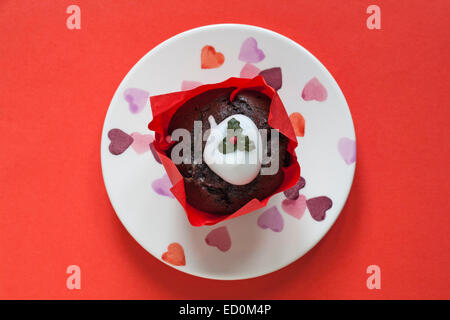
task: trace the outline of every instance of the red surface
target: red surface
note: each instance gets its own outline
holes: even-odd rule
[[[274,1],[141,1],[138,6],[134,1],[27,1],[1,0],[0,8],[0,298],[326,298],[450,298],[450,251],[449,160],[450,42],[450,5],[448,0],[434,1],[290,1],[273,9]],[[193,27],[222,22],[253,24],[274,30],[302,44],[323,62],[339,83],[349,103],[355,124],[358,142],[358,160],[354,184],[345,209],[326,237],[303,258],[280,271],[253,280],[230,282],[206,280],[183,274],[163,264],[144,251],[129,235],[113,212],[102,181],[99,147],[103,120],[112,96],[125,74],[147,51],[171,36]],[[82,273],[82,290],[67,290],[65,269],[72,264],[80,265]],[[65,7],[75,3],[81,7],[82,30],[67,30]],[[375,3],[381,7],[382,30],[366,29],[366,6]],[[366,268],[373,263],[381,267],[381,290],[368,290]]]

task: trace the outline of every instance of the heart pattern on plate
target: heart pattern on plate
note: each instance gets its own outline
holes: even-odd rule
[[[133,138],[129,135],[120,129],[114,128],[115,129],[111,129],[108,133],[108,137],[110,140],[109,151],[114,155],[119,155],[123,153],[133,142]]]
[[[178,243],[174,242],[174,243],[169,244],[167,251],[163,253],[161,258],[168,263],[169,263],[176,266],[185,266],[186,263],[185,258],[184,250],[182,246]]]
[[[289,117],[289,118],[294,129],[295,135],[301,137],[303,137],[305,132],[305,120],[303,116],[299,113],[297,112],[293,112]]]
[[[213,46],[207,45],[202,48],[201,53],[201,68],[204,69],[208,69],[217,68],[221,66],[224,63],[225,59],[224,55],[220,52],[216,52],[215,48]]]
[[[266,229],[268,228],[275,232],[280,232],[283,230],[284,226],[284,221],[279,211],[276,206],[273,206],[263,212],[258,218],[257,222],[258,226],[262,228],[262,229]]]
[[[269,86],[270,86],[274,89],[277,90],[281,89],[282,85],[282,72],[280,67],[273,67],[275,68],[266,69],[260,72],[259,75],[261,75]]]
[[[321,221],[325,219],[326,215],[326,211],[332,207],[332,200],[329,198],[325,196],[320,196],[318,197],[317,197],[306,200],[306,204],[309,211],[313,219],[317,221]]]
[[[181,89],[182,91],[191,90],[197,87],[202,85],[202,83],[198,81],[195,81],[183,80],[181,85]]]
[[[145,153],[146,152],[150,150],[150,145],[154,140],[154,138],[152,134],[141,134],[137,132],[134,132],[130,134],[133,139],[133,143],[131,145],[135,152],[139,154]]]
[[[283,192],[287,199],[294,200],[296,200],[299,196],[299,192],[306,184],[306,182],[304,178],[302,177],[300,177],[298,182],[292,187],[288,189]]]
[[[172,198],[174,198],[174,196],[170,190],[172,186],[172,184],[167,174],[165,173],[162,178],[156,179],[158,180],[153,181],[152,186],[153,190],[160,195],[165,196]]]
[[[302,93],[302,97],[305,101],[309,101],[314,100],[321,102],[326,100],[327,98],[327,91],[326,89],[320,82],[316,77],[314,77],[307,83],[303,89]]]
[[[141,89],[135,88],[129,88],[124,91],[124,97],[125,99],[128,103],[130,112],[134,113],[138,113],[142,111],[145,107],[147,105],[147,101],[149,101],[149,92],[146,91]]]
[[[246,63],[240,72],[240,77],[243,78],[253,78],[259,74],[260,73],[260,69],[250,63]]]
[[[217,247],[220,251],[224,252],[228,251],[231,247],[231,239],[228,230],[226,226],[225,226],[214,229],[208,233],[205,239],[205,242],[210,246]]]
[[[339,140],[338,145],[338,150],[341,156],[347,165],[349,165],[355,162],[356,160],[356,143],[354,140],[344,137]]]
[[[262,61],[265,57],[265,56],[264,52],[260,49],[258,47],[256,39],[252,37],[249,37],[242,43],[238,59],[245,62],[250,63],[256,63]]]
[[[305,211],[307,206],[306,203],[306,197],[303,195],[299,195],[296,200],[287,199],[283,200],[282,203],[282,207],[285,212],[297,219],[301,219]]]
[[[160,164],[162,164],[162,163],[158,154],[157,153],[157,152],[154,146],[154,145],[153,141],[150,145],[150,149],[155,160]]]

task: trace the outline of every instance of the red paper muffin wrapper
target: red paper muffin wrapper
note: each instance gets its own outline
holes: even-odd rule
[[[298,182],[300,175],[300,169],[295,152],[298,143],[290,120],[282,102],[276,91],[271,87],[267,85],[262,76],[258,76],[252,79],[232,78],[220,83],[203,85],[191,90],[176,92],[150,97],[150,103],[153,115],[153,119],[149,124],[149,129],[155,131],[155,136],[154,147],[170,179],[173,186],[170,190],[183,207],[187,215],[189,222],[194,226],[213,225],[219,222],[241,216],[266,206],[269,200],[273,195],[290,188]],[[249,89],[261,92],[268,96],[271,100],[268,122],[271,127],[277,130],[289,139],[287,150],[290,154],[291,162],[288,167],[279,168],[284,171],[284,180],[277,190],[263,200],[253,199],[232,214],[227,215],[213,214],[196,209],[187,202],[183,177],[175,165],[170,158],[166,156],[165,151],[171,146],[171,142],[167,141],[169,123],[175,112],[186,102],[192,98],[204,92],[214,89],[236,87],[230,97],[231,102],[240,90]]]

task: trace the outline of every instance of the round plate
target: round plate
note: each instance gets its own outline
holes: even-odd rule
[[[347,103],[338,85],[323,65],[305,49],[286,37],[262,28],[235,24],[224,24],[201,27],[182,33],[160,44],[144,56],[128,73],[115,93],[108,110],[103,129],[101,147],[101,158],[104,181],[111,202],[120,220],[136,241],[155,257],[181,271],[201,277],[216,279],[242,279],[260,276],[277,270],[300,258],[322,238],[334,223],[343,207],[351,187],[355,169],[356,151],[354,127]],[[252,77],[261,73],[273,87],[281,87],[278,92],[298,133],[299,146],[296,151],[301,167],[301,174],[306,183],[297,199],[287,199],[283,193],[273,196],[266,207],[238,218],[223,222],[213,226],[195,227],[190,225],[180,204],[170,195],[170,185],[162,165],[156,161],[149,146],[154,137],[147,127],[152,118],[148,96],[173,92],[203,84],[220,82],[232,77]]]

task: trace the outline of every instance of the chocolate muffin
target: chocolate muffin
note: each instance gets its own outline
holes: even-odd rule
[[[188,130],[191,134],[191,159],[190,164],[182,163],[176,165],[184,179],[186,199],[191,206],[203,211],[216,214],[230,214],[236,211],[254,198],[261,200],[273,193],[281,184],[284,178],[284,174],[281,168],[290,165],[290,158],[287,149],[288,139],[280,133],[278,150],[271,150],[270,127],[268,123],[269,110],[271,102],[270,98],[260,92],[248,90],[240,91],[230,102],[230,95],[234,88],[211,90],[192,98],[177,110],[170,121],[168,131],[170,136],[175,129],[182,128]],[[203,132],[211,127],[208,119],[211,115],[218,123],[233,115],[243,115],[251,119],[258,129],[267,129],[268,134],[267,141],[262,143],[262,152],[269,157],[270,161],[263,163],[262,167],[270,166],[274,153],[278,152],[278,171],[273,175],[264,175],[258,174],[251,182],[244,185],[237,185],[227,182],[218,175],[203,161],[199,163],[194,163],[194,141],[203,138],[200,136],[194,137],[194,121],[202,121]],[[165,152],[170,158],[172,150],[175,144]],[[202,141],[202,150],[204,150],[206,141]]]

